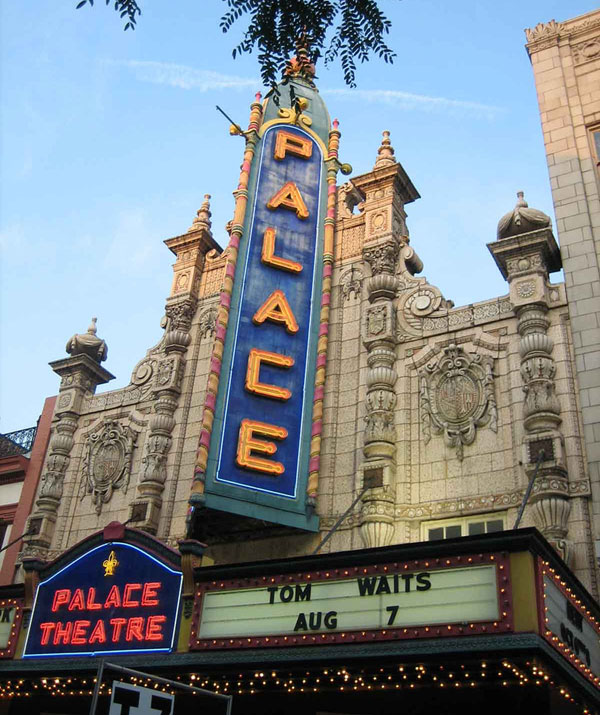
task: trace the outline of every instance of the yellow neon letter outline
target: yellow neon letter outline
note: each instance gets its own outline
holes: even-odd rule
[[[268,227],[264,232],[261,259],[261,263],[272,266],[275,268],[296,273],[301,272],[303,267],[300,263],[275,255],[276,228]]]
[[[285,469],[282,463],[256,456],[253,452],[269,455],[274,455],[278,448],[273,442],[255,438],[254,434],[258,434],[280,440],[285,439],[288,435],[288,431],[282,427],[248,419],[243,419],[240,426],[236,459],[237,464],[242,467],[272,475],[282,475]]]
[[[280,206],[295,211],[299,219],[305,219],[309,217],[309,212],[297,186],[293,181],[288,181],[267,203],[267,208],[274,210]]]
[[[287,154],[292,154],[301,158],[310,158],[312,154],[312,142],[307,138],[299,136],[280,129],[277,133],[274,151],[274,158],[277,160],[283,160]]]
[[[298,324],[283,291],[277,289],[270,295],[259,309],[255,313],[252,320],[256,325],[260,325],[266,320],[285,325],[287,331],[292,334],[298,332],[299,328]]]
[[[289,389],[277,386],[272,384],[260,382],[260,373],[261,363],[272,365],[282,368],[289,368],[294,365],[294,360],[292,357],[280,354],[252,348],[249,353],[245,386],[248,391],[258,395],[280,400],[286,400],[290,398],[292,393]]]

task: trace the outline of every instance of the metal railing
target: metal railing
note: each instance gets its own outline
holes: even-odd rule
[[[32,427],[4,434],[0,434],[0,457],[26,454],[31,450],[37,431],[37,426]]]

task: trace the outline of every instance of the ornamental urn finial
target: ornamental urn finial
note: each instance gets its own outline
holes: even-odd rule
[[[283,73],[285,77],[301,77],[312,86],[314,86],[315,71],[315,67],[310,59],[308,50],[310,42],[308,37],[304,31],[296,42],[297,52],[296,56],[288,60],[286,67]]]
[[[527,201],[525,201],[523,190],[517,193],[517,202],[514,209],[502,217],[498,223],[497,236],[499,240],[545,228],[551,227],[551,218],[541,211],[529,207]]]
[[[69,339],[66,346],[66,351],[73,357],[77,355],[86,354],[95,361],[99,363],[106,360],[108,351],[106,342],[97,337],[96,317],[93,317],[86,334],[76,334]]]
[[[197,215],[193,222],[192,226],[188,229],[188,233],[197,230],[204,229],[209,232],[211,231],[211,223],[210,200],[211,196],[208,194],[204,194],[204,200],[200,208],[197,212]]]
[[[378,150],[378,155],[374,167],[374,169],[382,168],[396,164],[396,160],[394,156],[395,152],[390,140],[390,132],[386,130],[387,131],[383,131],[383,136],[381,144]]]

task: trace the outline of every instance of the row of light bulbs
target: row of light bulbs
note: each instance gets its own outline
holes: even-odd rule
[[[287,671],[266,670],[224,675],[217,678],[213,675],[195,673],[175,676],[181,684],[214,691],[226,695],[252,695],[267,692],[272,693],[305,694],[332,691],[351,693],[355,692],[411,690],[435,687],[442,689],[476,688],[489,682],[503,687],[518,686],[544,686],[556,689],[564,699],[580,707],[581,715],[588,715],[591,711],[550,674],[532,660],[521,666],[505,659],[501,661],[466,662],[458,665],[396,665],[369,669],[365,668],[334,667]],[[91,696],[97,678],[61,677],[21,678],[0,682],[0,699],[27,698],[42,694],[60,697]],[[155,682],[150,678],[129,677],[130,683],[177,695],[177,688]],[[100,689],[101,695],[110,695],[112,681],[108,670]]]

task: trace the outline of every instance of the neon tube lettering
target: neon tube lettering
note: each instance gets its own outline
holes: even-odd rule
[[[280,189],[276,193],[267,203],[267,208],[274,210],[281,207],[294,211],[299,219],[307,219],[309,216],[309,212],[297,186],[294,182],[289,181]]]
[[[261,258],[261,262],[266,265],[282,270],[295,273],[299,273],[303,267],[300,263],[275,255],[276,228],[269,227],[264,231]]]
[[[288,333],[294,334],[300,329],[283,291],[277,289],[267,298],[261,307],[257,310],[252,319],[255,324],[260,325],[266,320],[276,323],[284,325]]]
[[[274,152],[274,158],[280,161],[284,159],[287,154],[291,154],[304,159],[309,159],[312,154],[312,142],[307,138],[296,135],[284,130],[278,130],[275,143]]]
[[[252,470],[272,475],[281,475],[285,470],[284,465],[279,462],[255,456],[253,452],[269,455],[274,455],[278,448],[273,442],[254,438],[255,433],[261,435],[280,440],[285,439],[288,435],[288,431],[282,427],[248,419],[243,419],[240,426],[236,461],[239,466]]]
[[[272,384],[260,382],[260,369],[262,363],[282,368],[289,368],[293,366],[294,360],[292,357],[271,352],[256,349],[252,348],[249,353],[245,386],[248,391],[258,395],[280,400],[286,400],[290,398],[292,393],[289,389],[277,386]]]

